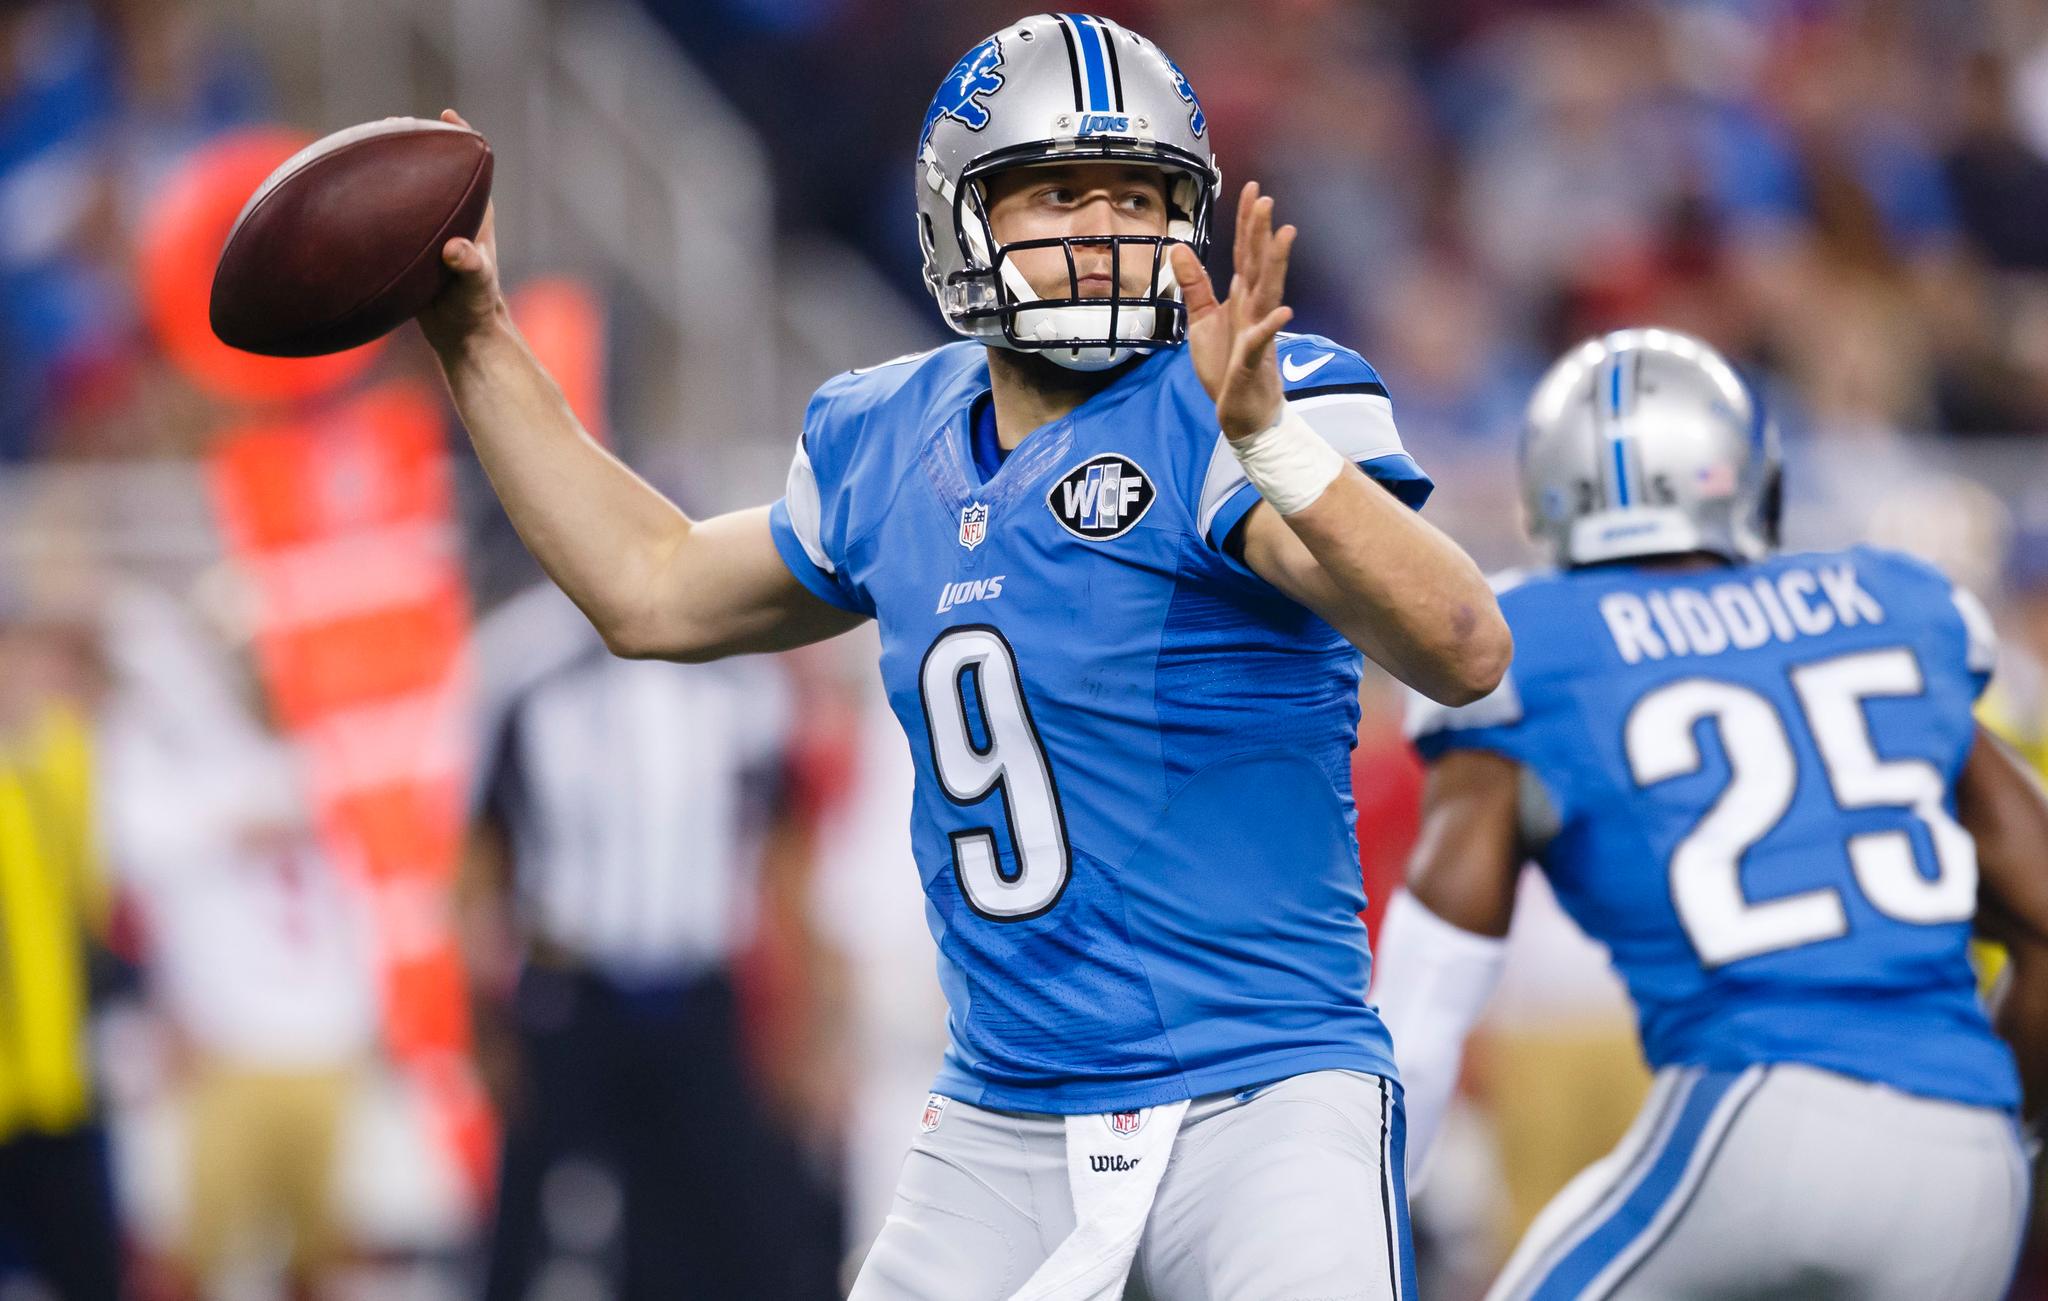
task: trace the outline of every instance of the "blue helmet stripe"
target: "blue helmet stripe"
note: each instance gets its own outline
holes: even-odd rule
[[[1091,15],[1088,20],[1101,38],[1102,48],[1106,55],[1115,112],[1124,113],[1125,106],[1119,57],[1116,46],[1116,34],[1120,29],[1111,20]]]
[[[1610,445],[1613,464],[1615,496],[1613,505],[1625,507],[1630,506],[1630,491],[1625,440],[1621,435],[1620,421],[1623,408],[1622,385],[1622,354],[1617,354],[1609,362],[1609,389]]]
[[[1101,34],[1088,15],[1064,14],[1061,18],[1074,29],[1082,55],[1087,93],[1085,111],[1099,113],[1112,111],[1113,106],[1109,84],[1106,52]]]

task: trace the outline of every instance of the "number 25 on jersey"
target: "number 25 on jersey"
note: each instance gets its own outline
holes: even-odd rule
[[[1703,762],[1695,729],[1705,720],[1715,723],[1730,771],[1726,787],[1675,848],[1667,868],[1676,912],[1703,964],[1709,968],[1848,934],[1849,924],[1841,892],[1829,885],[1753,903],[1741,882],[1744,856],[1786,819],[1799,788],[1798,762],[1788,721],[1764,695],[1731,682],[1699,676],[1667,684],[1645,694],[1628,715],[1623,739],[1634,782],[1644,788],[1700,771]],[[1906,810],[1924,826],[1933,852],[1932,875],[1920,870],[1909,830],[1898,828],[1850,835],[1846,847],[1856,885],[1876,910],[1903,923],[1933,924],[1966,921],[1974,915],[1977,881],[1974,843],[1947,810],[1944,775],[1927,759],[1878,757],[1865,702],[1881,698],[1911,698],[1925,692],[1923,668],[1911,650],[1900,647],[1841,656],[1795,668],[1790,676],[1806,729],[1820,758],[1834,802],[1843,810],[1894,808]]]

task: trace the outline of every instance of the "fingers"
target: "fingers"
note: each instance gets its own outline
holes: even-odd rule
[[[1255,371],[1265,364],[1270,355],[1273,343],[1278,333],[1293,318],[1293,309],[1284,306],[1273,309],[1251,326],[1240,332],[1234,344],[1232,361],[1234,366],[1245,371]]]
[[[455,109],[447,108],[440,113],[440,120],[455,125],[471,129],[470,125]]]
[[[1248,240],[1245,252],[1248,284],[1256,285],[1261,279],[1266,251],[1271,241],[1273,202],[1271,198],[1262,195],[1255,204],[1248,232]]]
[[[1284,296],[1286,278],[1292,250],[1299,232],[1296,227],[1289,225],[1280,229],[1269,242],[1264,252],[1251,310],[1256,314],[1263,315],[1280,306]]]
[[[1248,268],[1247,254],[1250,237],[1250,229],[1260,192],[1257,182],[1249,181],[1242,187],[1235,217],[1235,227],[1233,241],[1233,265],[1235,270],[1241,273]]]
[[[442,258],[445,265],[459,276],[468,279],[477,278],[488,279],[492,272],[492,263],[487,250],[476,241],[457,237],[449,240],[443,245]]]
[[[1236,217],[1232,275],[1227,297],[1218,305],[1206,276],[1202,278],[1201,314],[1219,305],[1226,313],[1232,342],[1231,365],[1254,371],[1268,359],[1277,333],[1293,318],[1293,310],[1283,305],[1286,277],[1298,231],[1292,224],[1274,230],[1274,200],[1262,192],[1257,182],[1247,182],[1241,189]],[[1183,250],[1175,250],[1174,266],[1185,297],[1192,289],[1182,263]],[[1191,322],[1197,314],[1196,299],[1188,296]],[[1189,252],[1186,263],[1196,263]]]
[[[1284,285],[1285,270],[1296,232],[1290,225],[1276,235],[1273,227],[1274,199],[1262,192],[1256,182],[1247,182],[1242,191],[1237,215],[1233,260],[1235,270],[1254,297],[1248,316],[1261,316],[1278,305]]]
[[[1245,317],[1246,307],[1249,300],[1245,285],[1245,277],[1239,273],[1233,273],[1226,297],[1222,305],[1230,333],[1233,338],[1240,332],[1246,323]]]
[[[1187,245],[1175,244],[1169,250],[1169,259],[1191,322],[1216,310],[1219,305],[1211,280],[1199,260]]]

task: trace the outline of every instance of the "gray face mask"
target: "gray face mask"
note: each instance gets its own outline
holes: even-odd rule
[[[1781,461],[1776,433],[1753,393],[1719,353],[1693,336],[1662,329],[1628,329],[1586,341],[1565,354],[1538,383],[1526,412],[1520,458],[1521,480],[1531,535],[1550,549],[1554,563],[1567,567],[1632,557],[1701,551],[1736,559],[1761,557],[1776,546],[1777,495]]]
[[[993,345],[1036,352],[1075,370],[1106,369],[1141,351],[1178,344],[1185,336],[1186,315],[1166,252],[1173,243],[1187,243],[1199,257],[1207,253],[1210,219],[1221,178],[1209,146],[1206,119],[1186,78],[1156,45],[1115,23],[1086,14],[1029,17],[991,36],[968,52],[946,77],[926,114],[916,162],[917,220],[927,286],[953,330]],[[987,180],[998,172],[1037,164],[1115,162],[1158,168],[1166,182],[1168,224],[1165,236],[1091,236],[999,244],[989,224]],[[1065,296],[1042,295],[1025,279],[1014,258],[1022,250],[1058,248],[1065,254],[1070,285]],[[1098,259],[1108,252],[1114,294],[1083,297],[1076,256]],[[1128,293],[1125,280],[1134,269],[1143,271],[1145,291]]]

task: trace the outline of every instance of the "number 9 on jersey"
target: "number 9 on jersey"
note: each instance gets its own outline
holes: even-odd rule
[[[946,630],[929,647],[920,671],[921,693],[934,769],[943,793],[955,806],[974,806],[997,793],[1016,868],[1005,871],[992,822],[950,832],[955,877],[966,901],[979,915],[1004,922],[1039,916],[1056,903],[1071,874],[1071,854],[1051,768],[1029,713],[1014,652],[995,627],[975,625]]]

